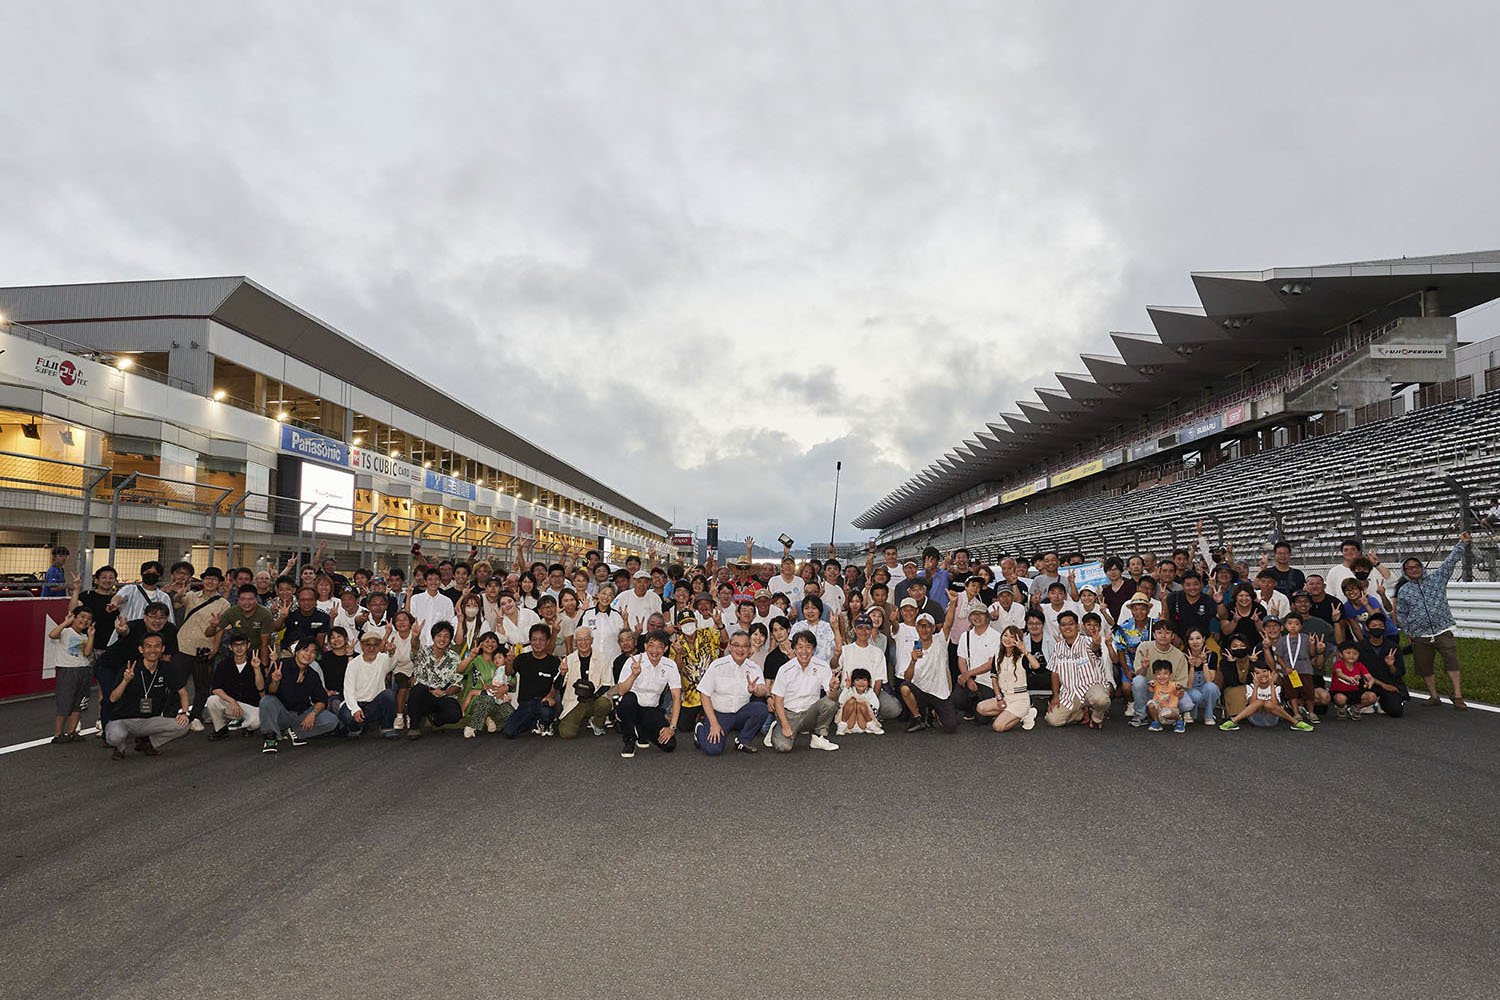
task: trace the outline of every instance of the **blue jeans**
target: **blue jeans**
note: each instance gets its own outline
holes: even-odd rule
[[[341,722],[350,734],[357,736],[371,723],[375,724],[383,731],[392,729],[396,712],[395,692],[390,689],[384,689],[374,698],[363,703],[361,707],[365,716],[364,724],[355,721],[348,702],[341,704],[338,714]]]
[[[261,731],[265,736],[278,736],[287,729],[293,729],[304,738],[313,738],[331,733],[338,725],[338,717],[326,710],[316,713],[312,729],[301,729],[301,720],[306,717],[307,711],[295,712],[290,709],[274,694],[264,695],[259,704]]]
[[[1207,680],[1203,672],[1199,671],[1194,673],[1195,680],[1192,688],[1181,697],[1179,705],[1183,718],[1193,717],[1195,713],[1201,713],[1204,719],[1215,717],[1221,692],[1217,685]]]
[[[555,706],[544,704],[541,698],[519,701],[515,710],[506,721],[501,731],[501,735],[508,739],[513,739],[539,721],[549,726],[553,721],[555,716]]]
[[[1144,676],[1136,675],[1131,678],[1131,687],[1133,698],[1133,710],[1135,719],[1144,721],[1147,716],[1147,705],[1151,696],[1149,681]]]
[[[706,718],[700,720],[695,727],[694,736],[697,746],[710,756],[721,755],[727,744],[730,732],[736,732],[739,742],[750,745],[759,734],[767,716],[767,703],[750,701],[734,714],[714,712],[724,737],[716,743],[708,741],[710,727]]]

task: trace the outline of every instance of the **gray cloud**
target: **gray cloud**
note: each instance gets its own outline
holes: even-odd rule
[[[1397,3],[1269,4],[1233,10],[1157,2],[1129,5],[550,3],[371,5],[29,3],[6,9],[13,50],[0,112],[0,165],[1,266],[8,284],[243,272],[636,498],[689,524],[717,515],[730,535],[826,535],[834,461],[846,463],[839,510],[851,517],[1089,350],[1108,350],[1105,330],[1146,328],[1145,304],[1192,301],[1188,270],[1299,264],[1492,246],[1500,218],[1491,190],[1500,84],[1490,50],[1500,15],[1483,3],[1425,4],[1419,32]]]

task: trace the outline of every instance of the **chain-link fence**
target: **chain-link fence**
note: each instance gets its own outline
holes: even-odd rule
[[[4,512],[0,540],[0,584],[14,588],[27,588],[39,584],[51,560],[52,547],[65,546],[72,552],[68,573],[88,574],[87,552],[92,546],[91,532],[101,509],[95,501],[95,491],[108,475],[110,470],[97,466],[11,452],[0,452],[0,507]]]

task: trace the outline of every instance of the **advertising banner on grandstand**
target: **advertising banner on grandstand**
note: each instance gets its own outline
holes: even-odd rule
[[[1443,359],[1448,357],[1448,347],[1444,345],[1387,343],[1371,345],[1371,358],[1420,360],[1433,359]]]
[[[1152,439],[1135,443],[1129,446],[1128,450],[1129,456],[1132,461],[1153,455],[1159,452],[1160,448],[1156,440]]]
[[[281,450],[301,457],[336,466],[348,467],[349,463],[348,447],[341,441],[287,424],[282,424]]]
[[[0,333],[0,373],[74,399],[83,400],[110,400],[120,386],[121,372],[116,368],[50,348],[8,333]]]
[[[421,486],[424,482],[423,469],[418,466],[392,458],[385,454],[372,450],[350,447],[349,452],[349,466],[357,471],[404,483]]]
[[[1052,476],[1050,482],[1053,487],[1076,481],[1098,473],[1102,472],[1104,467],[1101,459],[1096,459],[1074,467]]]
[[[1223,419],[1221,415],[1217,415],[1198,421],[1178,432],[1177,439],[1179,443],[1186,443],[1206,437],[1224,430]]]
[[[1000,496],[996,494],[989,497],[969,505],[965,509],[966,515],[971,516],[992,508],[998,505],[1000,501]]]
[[[1047,488],[1047,479],[1043,477],[1021,487],[1002,493],[1000,497],[1001,503],[1009,504],[1015,501],[1035,494]]]
[[[1228,409],[1223,416],[1223,423],[1225,427],[1231,427],[1244,422],[1247,418],[1247,405],[1242,403]]]
[[[1113,468],[1121,464],[1125,461],[1125,451],[1122,447],[1111,451],[1105,454],[1102,459],[1103,467],[1107,469]]]
[[[425,470],[425,488],[463,499],[472,500],[476,499],[477,491],[475,484],[431,470]]]
[[[1097,592],[1108,581],[1103,569],[1102,562],[1096,561],[1075,566],[1064,567],[1059,569],[1059,575],[1065,575],[1071,578],[1074,585],[1081,590],[1084,586],[1093,586]]]

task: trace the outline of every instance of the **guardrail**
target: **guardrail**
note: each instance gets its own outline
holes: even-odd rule
[[[1500,640],[1500,583],[1468,583],[1454,582],[1449,584],[1448,595],[1456,626],[1456,634],[1464,637],[1481,638]]]

